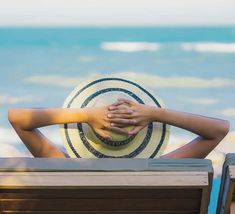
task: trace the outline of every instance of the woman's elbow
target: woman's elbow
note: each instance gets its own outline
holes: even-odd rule
[[[221,123],[220,129],[219,130],[217,134],[218,134],[218,138],[221,140],[227,135],[230,129],[230,122],[226,120],[222,120]]]
[[[13,126],[18,124],[19,122],[19,115],[21,114],[18,109],[17,109],[11,108],[13,109],[8,109],[8,120]]]

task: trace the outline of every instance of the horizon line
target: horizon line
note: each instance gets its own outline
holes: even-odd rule
[[[157,27],[161,28],[169,27],[176,28],[185,27],[185,28],[189,27],[201,28],[205,27],[206,28],[227,27],[235,27],[235,23],[233,24],[176,24],[166,24],[158,25],[160,24],[154,25],[1,25],[0,23],[0,28],[153,28]]]

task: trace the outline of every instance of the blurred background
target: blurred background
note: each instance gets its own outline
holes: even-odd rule
[[[117,1],[111,0],[52,0],[48,1],[16,0],[0,1],[0,119],[0,140],[1,144],[0,157],[32,156],[10,126],[7,119],[7,109],[14,107],[61,107],[66,97],[74,87],[84,80],[91,78],[110,74],[139,82],[151,89],[164,100],[167,108],[215,117],[229,120],[231,124],[231,131],[223,141],[208,157],[213,163],[215,170],[214,193],[218,192],[222,165],[225,154],[229,152],[235,152],[235,101],[234,97],[235,87],[235,0],[200,0],[196,1],[180,0],[171,1],[149,0],[121,0]],[[172,128],[169,144],[165,152],[168,152],[188,142],[196,136],[178,128]],[[58,127],[53,126],[41,129],[46,136],[59,146],[63,146]],[[213,213],[217,198],[213,195],[209,212]]]

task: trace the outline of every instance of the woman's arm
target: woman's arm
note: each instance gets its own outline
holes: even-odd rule
[[[59,150],[56,146],[39,131],[38,128],[50,125],[57,124],[72,123],[85,122],[89,124],[97,133],[106,138],[110,138],[109,132],[106,130],[109,129],[115,131],[122,132],[122,130],[120,129],[110,127],[110,123],[107,117],[108,107],[99,107],[99,108],[69,109],[56,108],[48,109],[9,109],[8,114],[8,118],[13,127],[21,139],[32,154],[36,157],[65,157],[65,154]]]
[[[218,144],[221,140],[225,137],[229,130],[229,122],[224,120],[206,117],[189,113],[180,112],[174,111],[167,109],[159,108],[140,104],[127,100],[119,100],[116,104],[112,105],[109,109],[110,110],[109,117],[113,126],[119,127],[124,125],[122,124],[132,124],[136,126],[133,130],[128,133],[131,135],[135,134],[139,131],[149,123],[155,121],[172,125],[189,131],[194,133],[198,135],[194,140],[183,146],[179,148],[174,151],[160,157],[169,158],[203,158],[207,156]],[[130,115],[122,116],[124,111],[120,106],[124,104],[124,103],[130,107],[134,112]]]

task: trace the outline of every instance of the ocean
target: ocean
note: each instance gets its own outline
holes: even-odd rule
[[[231,145],[235,142],[235,101],[234,97],[235,87],[235,25],[225,27],[114,27],[88,27],[66,28],[0,28],[0,119],[0,128],[1,134],[0,139],[2,146],[0,153],[0,157],[13,156],[31,156],[27,150],[10,126],[7,119],[7,109],[15,107],[61,107],[66,97],[75,86],[82,81],[93,77],[111,74],[118,77],[132,79],[141,83],[152,90],[163,99],[167,107],[171,109],[199,114],[229,120],[231,124],[231,131],[220,148],[215,150],[210,156],[213,161],[216,176],[220,176],[222,161],[225,153],[235,151],[235,146]],[[194,135],[178,128],[172,128],[168,151],[172,150],[192,139]],[[63,146],[58,132],[58,127],[42,128],[43,132],[59,146]],[[215,206],[215,201],[211,206]]]

